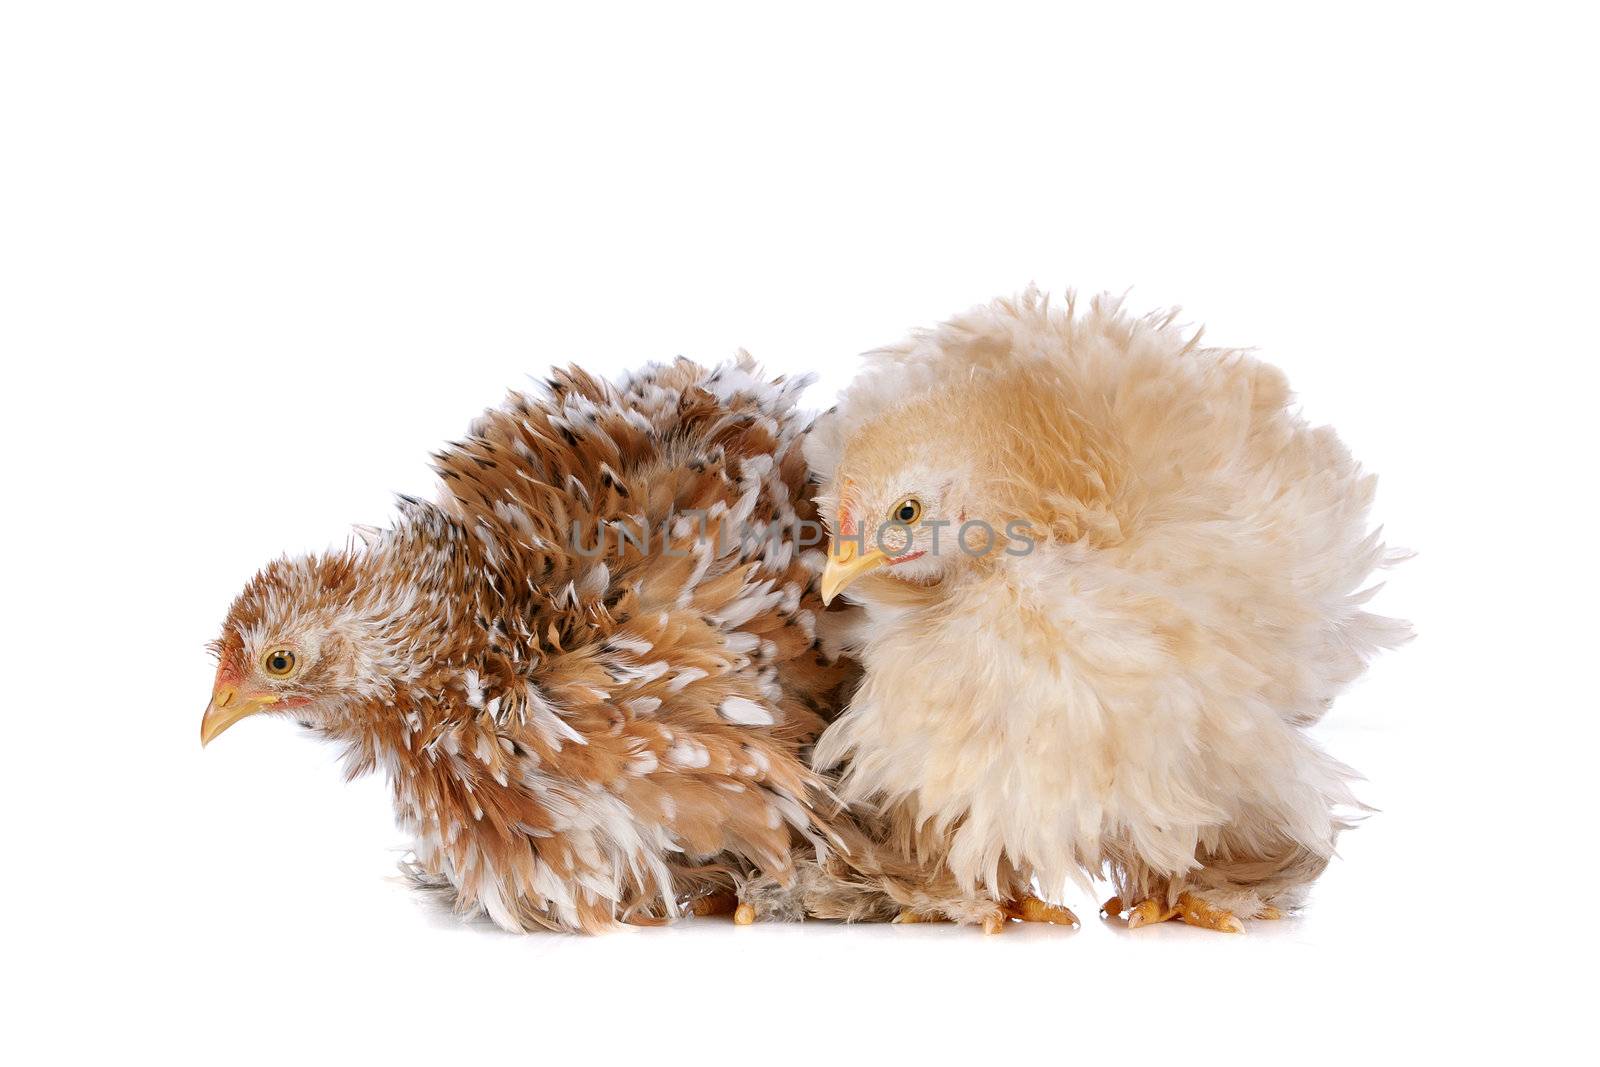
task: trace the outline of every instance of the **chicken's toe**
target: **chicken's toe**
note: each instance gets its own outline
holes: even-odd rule
[[[1128,909],[1127,926],[1131,929],[1167,921],[1178,916],[1178,909],[1167,907],[1155,899],[1144,899]]]
[[[739,903],[733,914],[733,924],[743,926],[750,925],[755,922],[756,914],[754,907],[749,902]]]
[[[1232,912],[1214,906],[1188,892],[1179,893],[1176,906],[1169,907],[1159,900],[1150,898],[1140,901],[1128,910],[1127,926],[1132,929],[1177,919],[1194,926],[1229,933],[1244,933],[1244,925]],[[1121,910],[1120,898],[1112,898],[1103,909],[1108,916],[1116,916]]]
[[[1178,917],[1187,924],[1228,933],[1243,933],[1245,929],[1242,922],[1230,911],[1216,907],[1189,893],[1180,893],[1178,900]]]
[[[1049,904],[1030,894],[1006,904],[1003,909],[1006,917],[1026,922],[1039,922],[1076,927],[1080,925],[1078,919],[1071,910],[1063,906]]]

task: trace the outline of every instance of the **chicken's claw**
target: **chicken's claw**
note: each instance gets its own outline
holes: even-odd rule
[[[1167,921],[1178,916],[1178,909],[1165,907],[1155,899],[1146,899],[1139,902],[1129,909],[1127,924],[1131,930],[1146,925]]]
[[[1008,921],[1013,919],[1028,922],[1039,922],[1075,926],[1079,925],[1076,917],[1068,908],[1048,904],[1030,895],[997,906],[982,916],[981,925],[985,935],[1002,933]],[[921,912],[909,907],[901,910],[892,921],[893,924],[947,923],[954,920],[935,913]]]
[[[1049,904],[1030,894],[1003,905],[1004,917],[1025,922],[1037,922],[1076,927],[1081,925],[1075,914],[1069,909],[1063,906]]]
[[[1179,917],[1188,924],[1204,928],[1231,933],[1243,933],[1245,929],[1242,922],[1230,911],[1216,907],[1188,893],[1180,893],[1178,901]]]
[[[1150,898],[1140,901],[1128,909],[1127,926],[1131,929],[1176,919],[1197,927],[1230,933],[1243,933],[1245,929],[1242,922],[1231,912],[1214,906],[1188,892],[1179,893],[1176,905],[1169,907],[1159,900]],[[1120,914],[1122,907],[1120,898],[1114,897],[1103,906],[1103,912],[1111,917]]]
[[[751,925],[755,922],[756,914],[754,907],[749,902],[739,903],[733,914],[733,924],[741,926]]]

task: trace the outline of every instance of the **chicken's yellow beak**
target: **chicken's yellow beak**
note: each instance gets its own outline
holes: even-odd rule
[[[883,552],[876,549],[861,552],[855,539],[836,539],[831,544],[829,557],[821,578],[820,593],[824,605],[829,604],[842,589],[860,576],[885,564],[889,559]]]
[[[230,685],[221,685],[216,688],[202,720],[200,735],[203,747],[237,722],[277,702],[278,697],[268,694],[259,694],[241,698],[236,688]]]

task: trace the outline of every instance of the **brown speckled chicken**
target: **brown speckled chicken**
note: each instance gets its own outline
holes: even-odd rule
[[[469,437],[436,456],[444,490],[437,505],[404,498],[396,523],[339,552],[269,563],[232,605],[216,647],[220,662],[201,732],[204,743],[251,713],[290,716],[343,748],[350,776],[380,769],[391,782],[399,824],[414,837],[416,878],[449,890],[464,913],[484,912],[503,928],[598,931],[621,921],[650,922],[734,905],[733,892],[756,878],[769,896],[832,835],[812,806],[819,784],[801,758],[834,705],[847,669],[824,660],[815,641],[821,551],[803,552],[799,536],[815,516],[799,441],[807,425],[794,406],[803,381],[761,381],[747,357],[713,372],[682,359],[611,387],[574,369],[553,376],[544,396],[515,395],[472,425]]]

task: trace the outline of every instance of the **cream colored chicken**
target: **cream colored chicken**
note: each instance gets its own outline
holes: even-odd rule
[[[1105,908],[1134,926],[1172,918],[1228,932],[1292,908],[1326,865],[1356,803],[1347,785],[1353,775],[1305,733],[1375,652],[1407,637],[1407,626],[1363,611],[1372,572],[1392,559],[1367,521],[1375,480],[1362,472],[1330,429],[1309,427],[1293,410],[1284,375],[1240,352],[1200,348],[1166,317],[1132,318],[1113,300],[1055,309],[1030,290],[878,352],[806,443],[834,535],[822,589],[825,600],[841,594],[865,607],[845,637],[867,672],[848,710],[820,739],[817,764],[843,767],[842,795],[863,811],[880,811],[879,842],[901,865],[887,886],[908,920],[948,918],[997,929],[1006,916],[1071,921],[1070,912],[1031,901],[1030,889],[1058,902],[1068,884],[1106,875],[1118,892]]]

